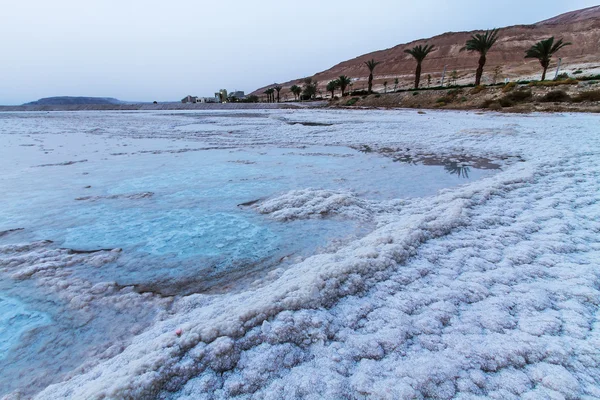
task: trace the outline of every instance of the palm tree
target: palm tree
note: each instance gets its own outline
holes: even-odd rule
[[[474,34],[466,43],[466,44],[460,51],[466,50],[472,52],[477,52],[480,54],[479,65],[476,74],[476,79],[475,84],[476,86],[480,85],[484,67],[486,62],[486,57],[488,52],[498,40],[499,29],[492,29],[492,30],[488,30],[483,34]]]
[[[294,94],[295,100],[298,100],[298,96],[301,94],[302,90],[302,88],[297,85],[293,85],[292,87],[291,85],[290,91]]]
[[[337,80],[339,87],[340,88],[342,93],[342,98],[345,94],[345,90],[347,86],[351,83],[351,79],[344,75],[340,75]]]
[[[372,92],[373,72],[376,66],[380,64],[382,62],[377,62],[373,59],[372,59],[364,63],[369,68],[368,87],[368,92],[372,94]]]
[[[270,88],[265,91],[266,95],[267,93],[268,98],[268,102],[273,102],[274,100],[273,95],[275,90],[272,88]]]
[[[430,45],[424,44],[426,45],[419,45],[414,47],[410,49],[405,50],[404,52],[409,54],[414,57],[417,62],[417,66],[415,74],[415,89],[419,88],[420,79],[422,66],[422,62],[430,52],[434,50],[434,45]]]
[[[333,99],[335,96],[335,91],[338,87],[339,86],[339,82],[337,80],[333,80],[328,83],[326,88],[327,90],[327,91],[331,92],[331,98]]]
[[[546,77],[546,73],[549,66],[552,55],[562,48],[572,44],[568,42],[563,43],[563,38],[554,43],[554,37],[550,37],[549,39],[543,40],[539,42],[534,45],[528,50],[526,52],[525,58],[534,58],[538,59],[540,63],[543,68],[542,81],[544,81]]]
[[[280,92],[283,88],[283,87],[279,85],[275,85],[273,89],[277,92],[277,101],[279,104],[280,100]]]
[[[384,93],[388,93],[387,92],[388,81],[384,81],[383,86],[384,84]]]
[[[396,92],[399,82],[399,79],[397,78],[395,78],[394,83],[394,92]]]

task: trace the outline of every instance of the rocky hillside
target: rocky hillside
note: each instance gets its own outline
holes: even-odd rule
[[[26,106],[44,106],[89,105],[116,105],[123,104],[123,102],[117,99],[112,98],[90,97],[77,97],[61,96],[59,97],[53,97],[43,98],[36,101],[24,104]]]
[[[568,13],[531,25],[520,25],[502,28],[499,41],[489,53],[483,83],[491,83],[493,79],[493,71],[496,66],[502,66],[501,79],[539,79],[540,69],[538,61],[524,58],[524,51],[537,41],[553,36],[574,43],[560,51],[559,55],[563,60],[563,71],[572,74],[600,74],[600,5]],[[410,43],[398,45],[392,48],[363,55],[351,60],[342,62],[325,71],[316,74],[312,77],[320,83],[320,89],[324,92],[326,83],[340,75],[346,75],[356,80],[353,85],[354,89],[361,89],[365,87],[368,74],[364,62],[372,58],[382,62],[375,70],[375,89],[383,91],[382,83],[388,80],[388,87],[393,87],[395,78],[400,79],[400,88],[409,88],[413,81],[415,62],[404,50],[420,44],[434,44],[436,48],[423,63],[423,83],[427,85],[427,75],[432,74],[432,85],[439,84],[444,66],[447,66],[447,80],[451,71],[458,71],[458,84],[472,80],[477,65],[478,55],[458,51],[476,30],[471,32],[450,32],[427,39],[416,40]],[[283,98],[292,98],[287,89],[294,84],[301,84],[302,79],[284,83]],[[268,86],[255,90],[254,94],[261,95]],[[549,71],[551,77],[555,72]],[[552,63],[551,68],[557,67]]]

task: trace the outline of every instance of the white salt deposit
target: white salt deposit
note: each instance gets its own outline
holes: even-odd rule
[[[600,117],[592,115],[540,114],[522,116],[455,112],[373,111],[274,111],[234,117],[217,113],[71,113],[0,115],[1,139],[32,142],[38,132],[76,133],[86,126],[96,135],[113,135],[125,144],[137,137],[168,137],[221,147],[332,145],[388,147],[407,155],[433,154],[451,157],[485,157],[504,164],[501,172],[423,197],[366,198],[349,191],[305,186],[277,194],[252,206],[255,212],[282,223],[333,218],[375,222],[375,230],[330,252],[322,252],[264,277],[245,289],[215,295],[197,294],[164,299],[103,283],[94,285],[67,272],[81,263],[101,268],[120,254],[115,251],[76,255],[43,242],[0,247],[2,281],[26,280],[92,314],[113,305],[165,309],[128,336],[120,335],[121,348],[98,353],[36,394],[35,398],[161,398],[166,399],[239,398],[405,398],[590,399],[600,397],[600,157]],[[92,158],[82,151],[79,158],[50,157],[29,166]],[[332,126],[289,125],[285,121],[322,122]],[[43,168],[86,168],[86,163]],[[522,162],[502,162],[510,157],[521,158]],[[1,225],[1,231],[20,227]],[[5,236],[19,238],[20,231]]]

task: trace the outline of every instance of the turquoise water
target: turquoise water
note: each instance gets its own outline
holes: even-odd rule
[[[472,168],[468,174],[458,174],[451,167],[403,164],[374,153],[364,153],[345,147],[262,148],[193,150],[167,140],[158,140],[123,143],[111,139],[52,135],[38,140],[42,145],[22,146],[39,138],[24,137],[13,139],[0,150],[0,166],[5,172],[0,178],[4,193],[0,200],[0,232],[20,228],[24,229],[0,235],[0,245],[51,239],[50,248],[65,248],[77,250],[123,249],[116,261],[100,266],[71,264],[63,271],[66,288],[74,278],[93,285],[113,281],[120,287],[132,286],[136,292],[166,296],[241,290],[249,283],[277,267],[291,267],[294,262],[365,235],[373,228],[372,223],[336,217],[279,222],[241,204],[284,194],[291,190],[310,188],[350,191],[365,199],[381,200],[432,195],[440,189],[458,185],[494,172]],[[45,287],[38,278],[16,280],[0,268],[0,371],[0,395],[25,387],[43,387],[56,380],[88,358],[111,349],[151,323],[162,308],[150,302],[144,307],[86,299],[87,292],[75,292],[77,305],[54,287]]]
[[[282,223],[273,221],[248,207],[239,207],[241,203],[278,195],[294,189],[313,188],[351,191],[366,199],[388,199],[429,195],[442,188],[456,185],[492,173],[484,170],[471,169],[469,177],[452,174],[442,166],[406,165],[377,154],[366,154],[344,147],[268,148],[254,149],[226,149],[175,153],[106,155],[80,163],[27,168],[3,179],[13,190],[1,202],[1,229],[26,228],[21,232],[10,236],[11,240],[52,240],[60,247],[82,250],[122,247],[124,256],[115,264],[92,270],[77,270],[79,274],[92,281],[114,281],[122,285],[145,285],[208,275],[259,263],[272,264],[286,255],[307,256],[326,246],[329,240],[360,236],[371,228],[368,224],[333,218]]]

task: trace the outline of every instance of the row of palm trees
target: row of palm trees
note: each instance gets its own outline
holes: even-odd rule
[[[492,29],[485,32],[486,33],[472,35],[465,45],[460,51],[466,51],[479,53],[480,57],[478,63],[478,67],[476,71],[475,82],[476,87],[480,85],[484,69],[487,59],[487,55],[490,50],[498,40],[499,29]],[[533,58],[538,59],[543,68],[542,81],[546,80],[546,73],[550,63],[551,57],[562,48],[572,44],[561,39],[555,42],[555,38],[551,37],[534,44],[531,48],[526,51],[525,58]],[[422,46],[420,45],[404,51],[413,56],[417,62],[417,66],[415,74],[415,88],[419,87],[422,63],[429,53],[434,49],[434,45],[426,45]],[[371,61],[368,66],[372,74],[371,67],[372,63]]]
[[[460,51],[466,51],[479,53],[479,59],[475,77],[475,85],[480,86],[488,53],[498,40],[499,29],[492,29],[484,32],[472,35],[465,45]],[[555,42],[554,36],[535,44],[525,52],[525,58],[534,58],[538,60],[543,68],[542,81],[546,80],[546,74],[549,67],[552,56],[562,48],[571,44],[560,39]],[[418,45],[410,49],[405,50],[404,52],[411,55],[417,62],[414,85],[415,89],[419,89],[422,69],[422,64],[426,57],[435,49],[434,45],[424,44],[426,45]],[[351,83],[351,79],[345,75],[341,75],[336,79],[329,82],[326,88],[334,98],[336,89],[340,89],[343,97],[345,95],[346,89]],[[369,71],[368,82],[368,93],[372,93],[374,70],[382,62],[372,59],[364,63],[367,67]],[[268,89],[263,93],[267,94],[268,101],[275,101],[274,92],[277,91],[277,102],[279,102],[279,93],[282,87],[277,85]],[[302,93],[304,89],[294,84],[290,89],[297,100]],[[398,85],[398,80],[396,77],[394,91],[395,91]],[[316,91],[316,83],[311,81],[308,84],[314,86]],[[383,83],[387,93],[387,81]],[[305,93],[307,84],[305,83]]]

